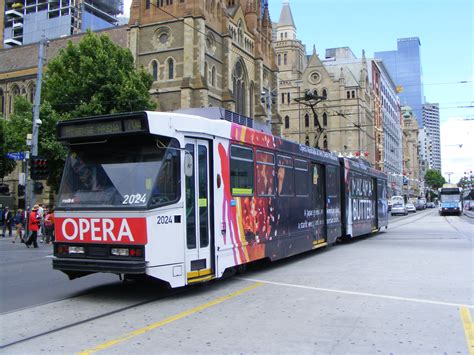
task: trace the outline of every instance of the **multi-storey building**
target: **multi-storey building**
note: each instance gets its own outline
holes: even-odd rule
[[[419,156],[420,164],[420,176],[424,176],[428,169],[433,169],[432,162],[433,162],[432,155],[432,143],[431,136],[427,127],[419,128],[419,146],[420,158]]]
[[[374,56],[379,59],[382,59],[392,78],[397,86],[401,105],[409,105],[412,109],[415,116],[418,122],[419,127],[423,127],[422,110],[422,106],[424,102],[422,66],[421,65],[420,51],[421,43],[417,36],[412,38],[401,38],[397,40],[397,50],[375,52]]]
[[[159,104],[159,110],[165,111],[199,107],[222,107],[265,123],[272,116],[273,133],[279,134],[281,120],[278,114],[278,103],[269,104],[269,98],[278,92],[278,73],[272,41],[272,26],[266,2],[260,0],[196,1],[160,1],[156,2],[133,0],[129,25],[129,46],[138,66],[142,65],[150,71],[154,80],[151,93]],[[261,94],[263,92],[268,105],[262,103]]]
[[[5,0],[2,31],[2,44],[6,48],[38,42],[43,37],[51,39],[78,34],[89,29],[95,31],[117,26],[117,15],[123,14],[123,0]]]
[[[399,99],[396,92],[396,86],[392,79],[383,62],[379,60],[373,59],[370,62],[371,68],[370,75],[372,87],[374,95],[374,114],[376,143],[376,167],[386,173],[388,177],[388,190],[389,196],[401,195],[403,183],[402,179],[403,165],[403,157],[402,134],[401,120]]]
[[[412,109],[408,106],[403,106],[401,109],[403,120],[403,175],[404,185],[403,192],[407,199],[411,197],[418,197],[422,191],[420,188],[420,163],[419,158],[420,154],[419,149],[419,129],[417,121]]]
[[[427,130],[427,133],[431,142],[431,149],[428,150],[430,154],[429,155],[430,168],[436,170],[441,171],[441,160],[440,137],[440,127],[439,104],[437,103],[425,103],[423,106],[423,120],[424,126]]]

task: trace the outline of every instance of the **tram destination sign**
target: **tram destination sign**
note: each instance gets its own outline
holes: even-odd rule
[[[58,123],[58,139],[67,139],[84,137],[105,136],[123,133],[141,132],[147,130],[143,120],[139,118],[125,118],[121,117],[116,119],[108,119],[92,120],[88,121],[82,120],[78,122],[72,121],[66,121]]]

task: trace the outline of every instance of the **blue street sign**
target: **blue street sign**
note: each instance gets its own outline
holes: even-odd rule
[[[7,153],[6,155],[9,159],[16,160],[24,160],[25,158],[25,153],[23,152],[9,152],[11,153]]]

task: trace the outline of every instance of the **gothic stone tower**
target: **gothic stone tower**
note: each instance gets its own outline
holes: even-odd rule
[[[277,76],[278,71],[272,46],[272,26],[267,6],[262,4],[262,0],[133,0],[129,25],[129,45],[138,66],[143,66],[153,75],[154,81],[151,92],[158,102],[160,111],[169,111],[182,108],[221,107],[264,122],[267,117],[266,109],[259,98],[262,91],[275,91],[278,85]],[[272,124],[274,133],[279,134],[281,121],[277,105],[272,105]]]

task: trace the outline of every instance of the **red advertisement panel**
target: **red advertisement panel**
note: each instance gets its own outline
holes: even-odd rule
[[[147,244],[146,218],[57,218],[55,219],[55,231],[56,241],[61,242],[97,243],[120,244]]]

